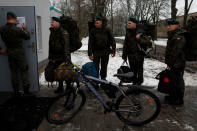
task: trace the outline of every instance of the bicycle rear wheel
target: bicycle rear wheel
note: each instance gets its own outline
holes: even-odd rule
[[[115,107],[116,109],[116,114],[119,119],[123,122],[128,125],[136,126],[140,126],[148,123],[155,119],[159,114],[160,110],[160,102],[157,96],[156,96],[152,93],[149,91],[141,89],[137,88],[139,89],[133,88],[135,89],[128,89],[126,92],[126,97],[123,95],[122,95],[117,99]]]
[[[86,99],[84,92],[82,90],[78,90],[78,92],[77,92],[75,90],[69,91],[67,91],[69,92],[55,100],[48,109],[46,117],[49,122],[53,124],[61,124],[69,122],[82,108],[84,106]]]

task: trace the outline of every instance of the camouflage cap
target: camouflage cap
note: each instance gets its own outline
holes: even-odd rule
[[[57,22],[61,23],[61,19],[57,17],[52,17],[52,21],[53,20]]]
[[[16,14],[12,12],[7,12],[7,16],[10,16],[15,19],[17,18]]]
[[[134,17],[129,17],[128,21],[131,21],[135,23],[138,23],[138,20]]]
[[[167,23],[169,25],[179,25],[180,24],[179,21],[175,20],[168,20]]]

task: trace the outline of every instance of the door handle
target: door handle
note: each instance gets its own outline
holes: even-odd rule
[[[27,46],[27,47],[32,49],[33,53],[35,53],[36,49],[35,42],[32,42],[32,44]]]
[[[31,29],[31,33],[33,36],[34,32],[34,29]]]

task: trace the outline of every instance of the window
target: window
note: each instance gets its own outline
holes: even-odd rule
[[[42,48],[42,25],[41,16],[37,16],[36,19],[37,35],[37,48],[38,50],[42,50],[43,46]]]

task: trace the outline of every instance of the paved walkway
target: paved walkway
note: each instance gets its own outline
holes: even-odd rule
[[[132,127],[130,126],[125,128],[125,131],[196,131],[197,129],[197,96],[196,98],[197,91],[197,87],[188,87],[186,88],[185,97],[185,102],[184,106],[180,107],[172,106],[164,103],[163,97],[164,95],[160,93],[159,93],[155,90],[151,90],[160,98],[162,105],[160,115],[152,122],[146,125],[139,127]],[[114,113],[106,114],[106,116],[103,112],[103,108],[102,106],[94,96],[86,91],[87,99],[86,103],[82,110],[70,123],[61,125],[54,125],[50,124],[45,120],[41,123],[39,131],[45,131],[43,130],[50,131],[123,131],[123,126],[124,126],[116,116]],[[42,96],[50,96],[54,95],[53,92],[54,88],[42,88],[39,94]]]

